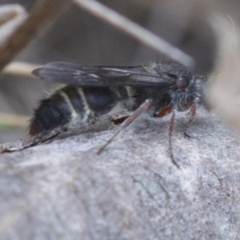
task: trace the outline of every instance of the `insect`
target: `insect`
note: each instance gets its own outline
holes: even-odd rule
[[[56,83],[66,84],[49,97],[42,100],[39,106],[35,111],[29,127],[29,134],[33,136],[54,130],[55,128],[67,126],[73,122],[88,122],[98,118],[100,116],[109,113],[115,109],[125,109],[133,113],[125,120],[117,131],[113,136],[99,151],[99,153],[113,140],[122,129],[128,126],[144,113],[148,112],[151,117],[158,118],[171,114],[169,126],[168,136],[170,155],[173,163],[178,166],[177,162],[174,159],[172,151],[172,134],[175,123],[175,111],[189,111],[190,115],[188,123],[192,122],[196,112],[197,105],[203,103],[203,99],[206,82],[206,78],[200,75],[194,74],[187,68],[177,63],[167,60],[156,63],[152,63],[148,65],[123,67],[95,66],[87,66],[76,64],[61,62],[51,62],[40,68],[34,70],[33,74],[41,78]]]

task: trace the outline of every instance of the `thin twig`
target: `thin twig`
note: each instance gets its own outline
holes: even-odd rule
[[[28,123],[28,120],[29,118],[25,116],[13,114],[0,113],[0,125],[4,125],[11,126],[20,127],[24,128],[27,127]]]
[[[32,75],[32,71],[37,68],[41,66],[40,65],[27,63],[28,62],[14,62],[8,65],[4,68],[2,73],[6,74],[17,75],[22,75],[22,76],[34,78],[34,75]]]
[[[32,11],[29,15],[24,21],[7,40],[5,44],[0,47],[0,71],[20,52],[30,41],[36,34],[40,27],[48,22],[52,18],[54,14],[58,13],[64,2],[67,2],[64,0],[39,0]]]
[[[0,22],[1,24],[13,19],[17,17],[18,16],[25,15],[27,14],[25,10],[21,5],[17,4],[5,4],[0,6]]]
[[[2,46],[6,42],[9,37],[23,22],[26,18],[28,14],[27,13],[23,7],[17,4],[9,4],[0,6],[0,24],[1,22],[0,31],[0,37],[1,35],[0,42],[0,46]]]
[[[189,67],[193,67],[194,63],[194,60],[179,49],[173,46],[156,35],[123,16],[111,9],[94,0],[73,0],[77,5],[103,20],[121,30],[133,37],[152,48],[158,51],[172,59]]]

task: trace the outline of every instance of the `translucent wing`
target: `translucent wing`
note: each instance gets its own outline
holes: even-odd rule
[[[70,85],[87,86],[127,86],[152,87],[165,87],[175,84],[167,79],[165,79],[156,73],[156,74],[149,73],[143,66],[117,67],[101,66],[87,66],[76,64],[61,62],[52,62],[47,64],[41,68],[35,69],[33,72],[34,75],[52,82],[62,83]]]

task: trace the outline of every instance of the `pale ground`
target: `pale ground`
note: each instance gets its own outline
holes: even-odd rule
[[[91,240],[146,239],[200,239],[235,240],[240,239],[240,143],[239,134],[236,130],[232,130],[215,117],[205,113],[199,115],[188,129],[189,139],[182,135],[186,120],[178,116],[177,124],[173,137],[174,155],[181,169],[176,168],[169,159],[167,137],[167,120],[155,121],[148,119],[142,119],[124,132],[99,156],[95,154],[99,148],[108,138],[112,136],[113,130],[86,133],[57,140],[18,152],[0,155],[0,231],[1,239],[5,240],[25,239],[23,240],[44,239],[58,240],[63,239]]]

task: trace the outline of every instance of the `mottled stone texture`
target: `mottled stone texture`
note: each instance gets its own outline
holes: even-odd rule
[[[231,129],[209,114],[202,114],[196,118],[195,122],[189,127],[188,132],[190,139],[183,136],[186,119],[178,117],[177,124],[173,137],[174,154],[178,163],[181,167],[177,169],[171,162],[168,155],[167,128],[167,120],[154,121],[150,119],[142,119],[124,132],[99,156],[95,154],[100,146],[113,134],[114,130],[108,130],[92,133],[86,133],[57,140],[18,152],[0,155],[0,235],[2,240],[49,240],[71,239],[94,240],[173,239],[215,239],[219,240],[234,239],[240,239],[240,160],[238,132]]]

